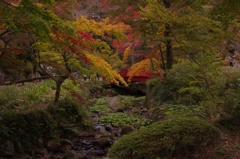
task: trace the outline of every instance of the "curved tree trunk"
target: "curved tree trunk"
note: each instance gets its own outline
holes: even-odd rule
[[[63,83],[67,78],[67,76],[62,76],[64,77],[59,77],[59,79],[55,81],[56,83],[56,89],[54,101],[54,105],[58,103],[60,97],[61,87],[61,86]]]
[[[172,44],[172,40],[170,39],[168,39],[165,44],[166,46],[166,61],[167,59],[166,65],[166,69],[171,69],[173,64],[173,59]],[[167,38],[169,38],[171,33],[171,29],[169,24],[166,24],[165,29],[164,36]]]

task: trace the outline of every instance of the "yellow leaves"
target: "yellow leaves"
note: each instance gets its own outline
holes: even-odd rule
[[[113,70],[112,66],[103,59],[102,58],[92,54],[86,53],[85,54],[86,56],[91,63],[91,69],[96,72],[102,76],[106,77],[108,80],[109,81],[116,84],[119,84],[119,82],[125,85],[126,87],[127,85],[127,84],[124,80],[118,73],[116,70]]]
[[[131,66],[127,75],[128,77],[129,75],[129,77],[128,81],[132,81],[130,80],[135,76],[139,76],[143,75],[147,73],[163,73],[163,71],[160,67],[159,61],[158,60],[154,58],[152,58],[148,59],[150,58],[143,60]]]
[[[104,20],[100,22],[98,22],[94,20],[90,20],[85,17],[79,17],[74,24],[77,29],[87,32],[90,32],[97,35],[102,36],[106,34],[109,35],[113,35],[119,38],[123,38],[124,37],[124,33],[125,31],[130,29],[130,26],[127,25],[123,23],[111,24],[110,25],[109,18],[107,18]]]
[[[52,43],[44,42],[38,42],[34,44],[34,47],[38,49],[40,51],[39,54],[40,57],[36,59],[41,61],[38,62],[42,62],[47,60],[48,61],[56,61],[54,62],[61,64],[59,63],[63,63],[63,59],[61,55],[60,50],[56,50],[53,44]]]
[[[123,60],[126,61],[128,58],[131,52],[131,45],[125,49],[124,54]]]

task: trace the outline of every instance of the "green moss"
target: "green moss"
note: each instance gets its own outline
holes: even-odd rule
[[[114,143],[109,152],[109,157],[113,159],[124,159],[128,158],[135,159],[145,159],[167,158],[172,158],[176,157],[180,159],[181,157],[191,156],[191,154],[201,146],[208,144],[212,144],[219,138],[220,134],[218,129],[206,122],[202,120],[192,119],[174,119],[156,123],[149,126],[141,128],[139,131],[135,131],[129,134],[122,137]]]

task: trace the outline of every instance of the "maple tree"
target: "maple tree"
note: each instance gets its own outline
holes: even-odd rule
[[[80,74],[89,74],[97,72],[100,75],[106,77],[108,81],[114,83],[118,84],[120,82],[126,85],[126,83],[116,70],[114,70],[110,64],[104,60],[102,54],[106,54],[110,55],[112,51],[109,45],[104,40],[108,36],[118,38],[124,38],[124,30],[128,28],[125,24],[110,24],[108,20],[97,22],[93,20],[89,20],[86,18],[82,17],[73,22],[69,22],[76,30],[75,35],[70,35],[59,32],[53,31],[51,34],[51,41],[43,42],[37,42],[35,46],[36,46],[39,51],[39,63],[52,66],[55,70],[54,69],[54,74],[47,72],[50,77],[56,82],[56,93],[54,101],[56,103],[58,102],[60,95],[61,86],[64,81],[68,78],[72,79],[75,82],[77,82],[75,78],[72,73],[77,70],[78,70]]]
[[[126,62],[131,57],[132,66],[129,70],[134,70],[134,66],[140,68],[144,62],[138,60],[142,60],[154,58],[158,60],[161,64],[158,65],[158,70],[166,70],[171,69],[175,59],[174,60],[173,52],[181,57],[187,57],[192,60],[196,60],[197,54],[204,52],[217,52],[216,48],[212,47],[214,45],[207,45],[210,44],[217,43],[224,37],[221,24],[209,18],[208,17],[209,11],[205,8],[207,4],[205,1],[178,0],[172,1],[164,0],[158,1],[154,0],[142,1],[137,1],[138,5],[132,5],[136,2],[126,0],[119,2],[115,0],[113,4],[124,5],[116,11],[119,15],[115,18],[118,20],[123,21],[131,25],[133,31],[131,32],[130,37],[125,43],[119,43],[118,46],[123,54],[123,58]],[[133,53],[135,57],[140,56],[143,57],[135,61],[133,57]],[[133,76],[134,72],[130,71],[129,75]],[[135,76],[140,73],[135,72]]]
[[[53,29],[60,30],[67,27],[64,22],[53,13],[45,8],[49,6],[53,5],[54,1],[43,1],[13,0],[2,0],[0,3],[0,59],[1,63],[5,65],[5,68],[12,68],[14,60],[11,61],[11,59],[6,57],[11,56],[15,61],[15,63],[20,63],[19,60],[24,60],[25,62],[30,61],[33,66],[33,73],[36,74],[36,69],[37,67],[34,58],[36,51],[32,46],[36,41],[47,41],[49,38],[49,34]],[[2,69],[1,72],[6,73],[6,69]],[[18,68],[25,67],[24,65]]]
[[[23,60],[30,60],[35,70],[37,66],[46,74],[56,82],[56,91],[54,103],[57,103],[59,99],[62,83],[68,78],[72,79],[74,82],[78,82],[72,74],[78,70],[80,74],[86,74],[97,73],[105,77],[109,82],[118,83],[120,82],[126,85],[126,83],[118,73],[116,69],[121,63],[113,67],[108,63],[114,63],[111,57],[117,61],[119,61],[118,56],[115,54],[114,49],[111,43],[115,39],[123,39],[125,31],[130,28],[122,23],[110,23],[109,18],[98,22],[82,17],[78,18],[74,21],[71,17],[71,9],[73,9],[77,3],[72,3],[53,1],[36,1],[20,0],[18,1],[0,1],[0,18],[1,16],[0,25],[0,37],[1,41],[0,60],[6,63],[6,59],[1,57],[11,54],[15,55],[20,54]],[[54,68],[51,73],[46,70],[49,65]],[[71,19],[71,21],[59,19],[59,16]],[[79,1],[79,5],[84,5],[85,2]],[[70,16],[64,16],[69,10]]]

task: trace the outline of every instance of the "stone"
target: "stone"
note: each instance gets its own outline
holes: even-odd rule
[[[6,141],[3,145],[3,153],[1,155],[2,157],[9,158],[14,157],[16,155],[15,148],[13,142],[12,142],[8,140],[9,141]]]
[[[112,128],[113,130],[112,126],[106,125],[105,128],[106,131],[111,132],[112,132]]]
[[[61,146],[61,145],[58,141],[54,140],[50,141],[47,143],[47,149],[50,151],[56,152],[60,150]]]
[[[59,141],[61,145],[72,145],[72,142],[70,140],[66,139],[60,139]]]
[[[92,145],[97,146],[102,149],[107,148],[105,147],[110,147],[112,144],[110,139],[106,137],[102,138],[92,141]]]
[[[81,153],[78,153],[72,150],[67,150],[64,155],[63,159],[88,159],[85,157],[87,156]]]
[[[103,136],[100,134],[96,134],[95,137],[95,139],[99,139]]]
[[[48,150],[54,152],[65,152],[65,151],[70,149],[72,148],[72,144],[71,141],[70,141],[66,139],[62,139],[58,140],[53,140],[48,142],[47,145]]]

